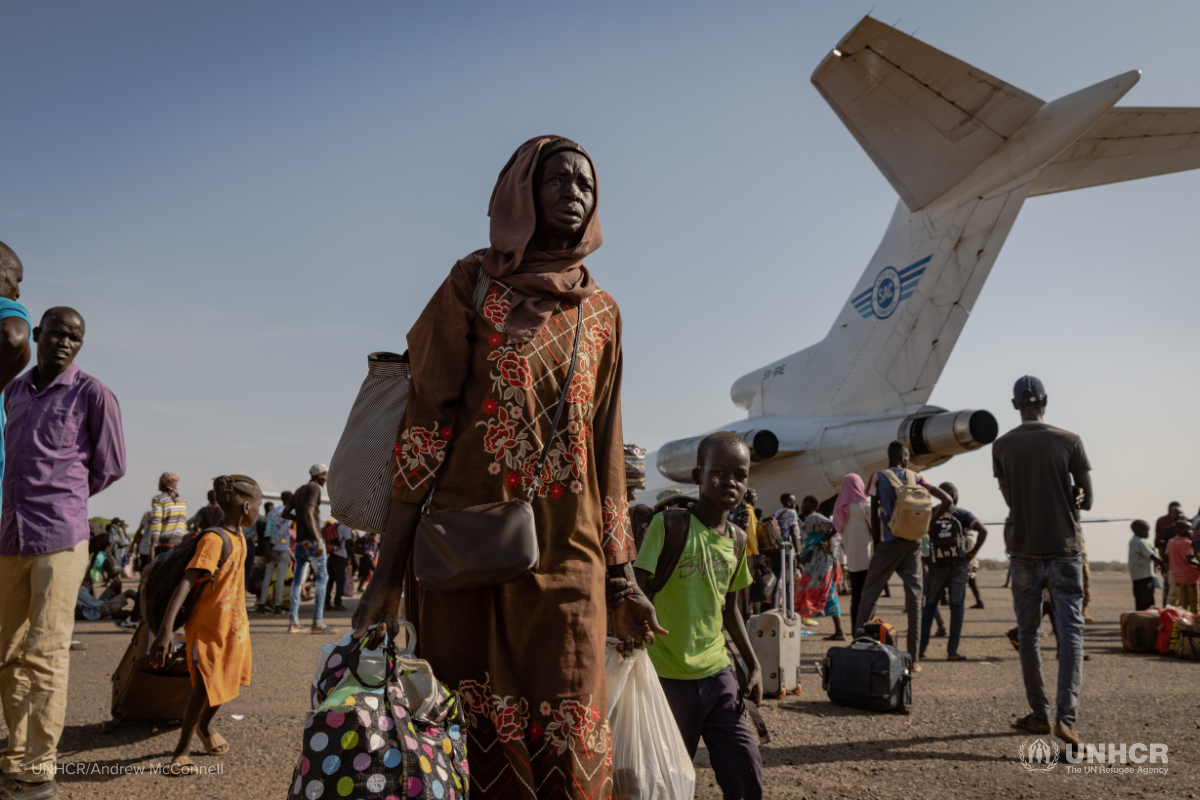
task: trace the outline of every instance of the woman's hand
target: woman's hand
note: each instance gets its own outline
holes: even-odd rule
[[[393,585],[387,578],[376,575],[369,583],[354,613],[352,620],[353,629],[352,636],[357,641],[369,635],[367,645],[368,649],[378,649],[386,634],[388,641],[395,642],[399,632],[399,621],[402,592],[402,583]]]
[[[169,658],[171,652],[173,641],[173,634],[164,626],[157,633],[152,641],[149,652],[149,656],[152,664],[156,667],[160,668],[165,666]]]
[[[666,636],[669,632],[658,624],[654,606],[641,590],[627,597],[612,609],[614,636],[622,642],[617,649],[625,655],[632,653],[635,648],[653,643],[656,634]]]

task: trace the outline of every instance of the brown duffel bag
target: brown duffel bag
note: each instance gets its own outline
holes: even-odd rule
[[[1159,633],[1159,609],[1151,609],[1143,611],[1127,612],[1122,614],[1120,620],[1121,639],[1124,650],[1135,653],[1151,653],[1156,652],[1155,646]]]

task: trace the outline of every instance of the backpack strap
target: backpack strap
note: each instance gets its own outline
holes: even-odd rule
[[[676,567],[686,545],[691,519],[691,512],[686,509],[673,508],[662,511],[664,526],[664,543],[659,555],[654,575],[646,580],[642,588],[647,597],[651,600],[668,582]]]
[[[878,471],[884,475],[894,489],[900,488],[906,484],[899,479],[895,474],[891,467]],[[906,478],[910,478],[913,471],[906,469]]]
[[[727,526],[732,530],[734,537],[735,570],[742,560],[746,552],[748,539],[747,534],[741,527],[728,521]]]
[[[228,532],[222,526],[217,526],[208,528],[201,532],[200,537],[207,533],[216,533],[220,535],[222,540],[222,549],[216,570],[209,579],[211,581],[217,571],[221,569],[231,553],[232,545]]]

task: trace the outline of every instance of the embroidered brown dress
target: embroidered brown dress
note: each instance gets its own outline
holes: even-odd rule
[[[396,446],[394,498],[422,503],[436,471],[437,481],[430,508],[440,510],[525,497],[568,370],[577,319],[584,325],[575,377],[568,391],[568,404],[553,440],[538,496],[532,501],[542,555],[537,576],[513,584],[466,591],[410,591],[408,615],[418,628],[418,649],[447,687],[457,690],[469,721],[469,755],[473,798],[572,797],[602,800],[611,792],[604,658],[606,628],[604,582],[606,566],[635,558],[625,495],[620,399],[622,362],[620,313],[614,300],[596,289],[579,307],[560,303],[542,330],[525,344],[510,345],[504,330],[514,291],[494,279],[477,314],[474,297],[482,263],[477,253],[457,263],[408,336],[413,371],[407,417]]]

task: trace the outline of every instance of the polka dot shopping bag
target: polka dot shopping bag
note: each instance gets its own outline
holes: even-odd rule
[[[434,800],[462,800],[468,797],[469,785],[465,727],[456,697],[436,680],[428,663],[385,643],[384,675],[380,681],[360,667],[363,645],[347,636],[330,651],[314,685],[314,703],[320,703],[306,716],[301,757],[295,766],[288,800],[342,800],[405,800],[409,798],[430,798]]]

